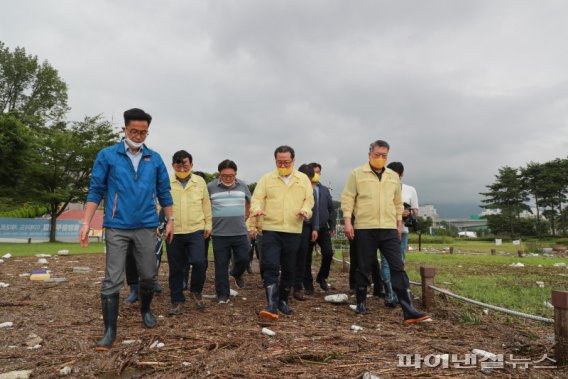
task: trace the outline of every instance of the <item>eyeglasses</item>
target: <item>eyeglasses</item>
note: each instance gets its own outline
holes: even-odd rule
[[[389,154],[383,154],[373,153],[370,155],[374,158],[382,158],[387,159],[388,155]]]
[[[219,176],[221,177],[219,178],[224,179],[234,179],[236,176],[236,174],[224,174]]]
[[[289,167],[292,163],[294,161],[278,161],[277,159],[276,164],[277,166],[282,167]]]
[[[126,131],[130,134],[134,136],[147,137],[145,136],[149,135],[148,131],[145,130],[129,129],[127,127]]]

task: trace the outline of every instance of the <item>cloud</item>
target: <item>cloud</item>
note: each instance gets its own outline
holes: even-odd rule
[[[155,117],[148,143],[162,154],[166,163],[177,149],[188,149],[195,157],[196,169],[213,171],[221,160],[231,157],[239,166],[239,176],[253,182],[273,166],[272,154],[275,147],[287,143],[296,149],[298,162],[319,161],[323,166],[323,182],[331,182],[337,198],[351,169],[365,162],[369,143],[381,137],[392,144],[391,159],[401,161],[406,165],[406,181],[416,187],[422,202],[443,203],[475,203],[500,166],[564,157],[568,148],[567,112],[568,108],[568,52],[562,48],[568,27],[564,19],[568,4],[521,1],[428,1],[389,2],[371,1],[348,3],[341,1],[218,1],[164,2],[105,1],[88,3],[23,1],[3,10],[0,34],[9,47],[24,46],[28,51],[50,61],[68,84],[72,119],[100,113],[120,124],[123,110],[135,106],[143,107]]]

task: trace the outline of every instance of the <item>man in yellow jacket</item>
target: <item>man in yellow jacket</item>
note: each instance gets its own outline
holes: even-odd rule
[[[294,170],[295,151],[290,146],[279,146],[274,153],[276,169],[263,176],[257,184],[251,202],[251,217],[261,218],[263,236],[262,241],[261,268],[267,300],[267,307],[260,312],[260,316],[269,319],[278,319],[278,310],[286,315],[290,315],[292,311],[287,304],[293,282],[296,259],[296,255],[300,244],[303,221],[311,217],[314,200],[311,182],[305,174]]]
[[[385,167],[390,147],[386,141],[378,140],[370,144],[368,162],[352,171],[345,185],[342,195],[342,208],[344,220],[344,230],[347,237],[356,241],[356,253],[358,263],[355,276],[356,286],[357,305],[356,312],[362,314],[367,312],[366,305],[367,287],[370,283],[369,278],[372,263],[376,258],[378,248],[389,263],[392,280],[392,286],[397,295],[404,314],[404,323],[414,323],[424,321],[432,316],[417,311],[414,307],[408,290],[409,282],[400,253],[402,226],[403,203],[401,197],[401,183],[397,173]],[[354,216],[354,225],[351,223]]]
[[[193,163],[191,154],[182,150],[174,153],[172,165],[175,173],[170,179],[173,208],[175,233],[172,241],[167,246],[167,251],[169,267],[169,284],[171,295],[172,308],[169,314],[174,315],[182,313],[185,301],[183,293],[184,268],[188,265],[192,265],[191,279],[189,284],[191,296],[199,309],[204,307],[202,291],[205,282],[206,258],[203,253],[205,246],[205,239],[210,236],[212,227],[212,216],[211,205],[207,186],[204,179],[197,175],[191,173]]]

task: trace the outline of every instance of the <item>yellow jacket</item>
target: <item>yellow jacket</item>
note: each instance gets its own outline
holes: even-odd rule
[[[372,170],[368,162],[352,171],[345,185],[341,198],[341,206],[344,218],[355,216],[355,229],[397,229],[397,220],[402,220],[402,215],[404,208],[401,196],[401,183],[397,173],[390,169],[386,168],[379,182],[377,175]]]
[[[262,230],[295,233],[301,233],[303,221],[303,217],[297,215],[302,210],[306,212],[310,218],[314,204],[313,189],[309,179],[304,173],[294,170],[287,186],[276,169],[262,176],[257,184],[251,201],[250,214],[262,209],[266,215],[259,219],[256,228]]]
[[[198,175],[192,174],[185,187],[176,179],[175,175],[170,178],[171,188],[171,194],[173,199],[174,229],[174,234],[185,234],[194,232],[200,230],[212,230],[212,215],[210,199],[206,183],[204,179]]]

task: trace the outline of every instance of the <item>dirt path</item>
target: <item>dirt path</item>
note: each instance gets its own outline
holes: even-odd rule
[[[19,275],[41,268],[37,257],[11,258],[0,265],[0,282],[10,283],[9,288],[0,288],[0,323],[11,321],[15,326],[0,329],[0,373],[24,369],[33,369],[32,377],[55,377],[64,366],[71,366],[73,377],[133,378],[138,377],[257,377],[354,378],[370,372],[383,378],[396,377],[481,377],[480,366],[469,369],[432,368],[401,368],[396,354],[459,354],[461,358],[475,348],[505,355],[506,362],[512,353],[516,359],[526,358],[536,362],[546,353],[553,358],[552,327],[528,321],[483,316],[481,325],[464,325],[457,322],[460,305],[440,299],[432,322],[413,326],[401,325],[401,310],[382,307],[382,299],[369,298],[370,314],[358,317],[345,305],[332,305],[323,301],[324,293],[318,292],[306,302],[290,302],[296,314],[270,323],[256,317],[266,301],[258,274],[246,275],[246,288],[227,305],[219,305],[213,300],[208,300],[205,310],[198,310],[189,302],[186,314],[175,317],[166,317],[170,306],[167,285],[167,263],[162,266],[159,279],[165,291],[154,300],[153,307],[159,323],[155,329],[145,330],[142,325],[137,304],[129,306],[121,305],[117,340],[111,352],[94,352],[94,344],[102,333],[103,326],[100,308],[99,292],[104,266],[104,255],[72,255],[65,257],[48,258],[52,277],[66,277],[63,283],[33,282]],[[524,371],[506,364],[504,369],[494,370],[493,374],[515,377],[568,377],[568,370],[532,369]],[[334,293],[347,291],[347,279],[344,273],[333,272]],[[42,339],[41,348],[28,350],[26,342],[32,332]],[[211,262],[204,294],[213,295],[213,271]],[[88,266],[93,270],[86,273],[73,273],[73,267]],[[261,334],[262,327],[268,327],[277,334],[271,337]],[[350,329],[353,323],[364,328],[356,333]],[[150,347],[156,340],[164,344],[162,348]],[[135,340],[130,344],[122,344],[126,340]],[[121,301],[127,294],[123,288]],[[334,263],[336,269],[340,269],[340,264]]]

